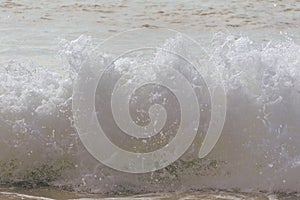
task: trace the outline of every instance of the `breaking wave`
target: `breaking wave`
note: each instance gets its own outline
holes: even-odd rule
[[[12,60],[2,64],[0,72],[0,181],[4,184],[25,186],[48,185],[64,187],[75,190],[101,193],[114,191],[123,192],[145,192],[179,190],[189,190],[205,188],[280,191],[299,191],[300,185],[300,132],[300,82],[300,46],[288,37],[282,40],[263,42],[254,42],[250,38],[222,33],[216,33],[209,44],[204,47],[209,59],[209,64],[217,67],[222,76],[227,94],[227,115],[222,135],[214,149],[209,155],[203,159],[197,158],[198,149],[197,142],[177,161],[165,168],[154,172],[143,174],[129,174],[116,171],[104,166],[93,158],[85,149],[79,139],[76,130],[73,125],[72,110],[72,97],[73,83],[80,68],[87,58],[93,59],[96,46],[91,37],[81,36],[73,41],[62,40],[60,47],[59,54],[64,64],[59,70],[54,70],[38,65],[38,61],[31,62],[16,60]],[[188,47],[181,37],[166,41],[165,45],[171,49],[184,52]],[[160,62],[171,58],[161,54],[155,58]],[[110,55],[102,54],[98,55],[104,62]],[[131,63],[125,60],[123,64],[127,65]],[[213,76],[214,72],[204,76]]]

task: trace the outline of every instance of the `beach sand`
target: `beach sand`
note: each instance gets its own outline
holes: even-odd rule
[[[265,192],[249,192],[225,191],[207,190],[187,192],[180,192],[158,193],[141,194],[131,195],[124,195],[126,194],[118,195],[110,195],[90,194],[84,193],[63,191],[63,190],[52,188],[26,189],[10,188],[2,188],[0,191],[0,199],[3,200],[54,200],[69,200],[73,199],[84,200],[125,200],[298,200],[300,197],[295,194],[286,194],[282,193],[278,194],[273,194]]]

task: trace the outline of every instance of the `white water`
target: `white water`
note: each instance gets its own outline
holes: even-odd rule
[[[163,170],[157,172],[140,175],[132,175],[114,171],[104,166],[92,158],[82,145],[72,124],[71,100],[74,79],[83,61],[88,57],[95,46],[113,32],[155,23],[159,18],[155,8],[150,9],[139,18],[136,23],[128,24],[114,19],[129,11],[142,12],[133,6],[151,8],[152,2],[142,4],[124,3],[103,6],[104,10],[115,12],[107,21],[96,22],[95,12],[99,12],[106,17],[105,12],[97,10],[97,6],[92,3],[82,5],[71,2],[64,6],[61,2],[44,5],[35,5],[42,7],[43,13],[25,0],[20,6],[1,3],[2,26],[1,43],[3,48],[1,52],[0,89],[0,142],[1,146],[0,161],[0,181],[7,184],[46,184],[70,187],[76,190],[98,192],[102,193],[114,191],[118,193],[184,190],[207,188],[279,191],[300,191],[300,146],[299,123],[300,115],[299,102],[300,54],[298,22],[299,18],[296,1],[289,4],[281,4],[270,1],[267,5],[267,12],[249,11],[244,17],[235,12],[231,15],[226,12],[236,6],[236,10],[247,9],[248,3],[240,4],[233,2],[226,4],[212,4],[213,8],[220,12],[210,14],[203,25],[195,22],[201,19],[188,20],[195,2],[184,4],[177,3],[170,7],[165,3],[160,4],[160,9],[174,17],[169,19],[167,15],[160,19],[160,25],[183,30],[188,27],[185,31],[202,43],[210,58],[210,63],[218,68],[222,74],[226,88],[228,101],[226,122],[220,140],[209,156],[202,160],[196,159],[197,149],[190,148],[182,160]],[[188,48],[184,42],[176,41],[169,46],[176,52]],[[241,25],[241,29],[218,32],[217,29],[224,28],[232,29],[229,25],[234,21]],[[74,40],[61,40],[56,38],[75,38],[84,33],[93,37],[81,36]],[[143,19],[153,11],[157,14],[151,19]],[[210,3],[199,5],[200,11],[209,7]],[[229,22],[223,23],[219,16],[229,17]],[[46,22],[41,17],[48,14],[52,20]],[[208,26],[208,20],[216,24],[217,28]],[[258,3],[257,8],[264,10],[264,5]],[[129,7],[122,11],[117,10],[124,5]],[[24,7],[33,12],[27,14]],[[175,23],[176,19],[181,19],[180,24]],[[82,14],[83,9],[91,9]],[[271,22],[271,16],[275,16],[275,20]],[[246,30],[255,27],[256,31]],[[66,13],[66,20],[61,20]],[[262,20],[255,20],[255,15]],[[211,33],[203,33],[204,29]],[[245,22],[249,17],[251,22]]]
[[[196,150],[190,150],[183,158],[185,162],[178,161],[173,166],[161,171],[142,175],[131,175],[111,170],[94,160],[82,146],[72,125],[71,101],[73,77],[79,67],[78,66],[93,48],[91,38],[82,36],[76,40],[65,43],[60,51],[68,62],[62,69],[63,73],[30,63],[15,61],[10,61],[4,65],[4,70],[1,74],[1,175],[2,181],[14,182],[29,181],[36,183],[43,181],[53,184],[64,185],[71,184],[73,188],[88,189],[98,192],[115,189],[140,191],[171,190],[175,188],[185,189],[216,188],[232,189],[230,188],[269,190],[298,191],[299,169],[299,114],[299,61],[300,46],[290,39],[262,44],[253,43],[249,38],[218,33],[213,38],[210,46],[205,47],[211,57],[211,63],[217,66],[223,74],[228,97],[227,115],[225,125],[220,139],[212,153],[202,160],[196,159],[194,155]],[[184,49],[185,43],[174,41],[173,48]]]

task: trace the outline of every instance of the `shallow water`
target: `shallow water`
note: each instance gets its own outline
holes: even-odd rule
[[[270,39],[270,33],[276,36],[280,31],[285,32],[291,32],[295,38],[299,38],[299,3],[297,0],[279,1],[247,1],[243,2],[232,0],[219,2],[206,0],[201,2],[191,0],[187,1],[177,1],[173,2],[165,0],[158,2],[133,0],[135,1],[118,0],[98,3],[96,1],[90,0],[84,2],[73,0],[63,1],[59,0],[48,2],[36,2],[33,4],[30,0],[12,1],[8,1],[2,0],[0,5],[1,41],[1,59],[2,61],[11,55],[10,59],[14,59],[16,55],[21,56],[27,56],[33,59],[37,59],[41,56],[40,62],[49,61],[48,55],[55,52],[55,48],[60,38],[74,39],[83,34],[90,35],[98,41],[100,41],[118,32],[134,28],[149,27],[163,27],[182,31],[197,39],[201,38],[209,33],[209,37],[220,30],[227,30],[240,33],[247,36],[253,31],[258,33],[257,35],[266,39]],[[268,31],[268,35],[264,34],[264,31]]]
[[[104,194],[114,192],[124,194],[162,192],[158,198],[173,199],[193,199],[197,198],[220,199],[298,199],[294,196],[273,194],[274,190],[286,193],[300,191],[299,117],[300,65],[300,4],[298,0],[280,1],[204,1],[200,3],[196,1],[113,1],[100,3],[92,0],[86,1],[70,1],[32,2],[27,0],[15,1],[0,1],[0,135],[1,139],[0,168],[0,182],[8,186],[14,185],[35,187],[42,185],[59,186],[79,192],[69,193],[54,189],[3,189],[3,199],[33,198],[20,195],[24,194],[61,199],[92,197],[102,197],[85,194],[81,196],[81,192]],[[221,71],[227,94],[227,117],[221,137],[214,150],[204,159],[197,159],[198,148],[191,148],[181,159],[165,169],[142,175],[132,175],[115,171],[106,167],[93,158],[83,146],[72,123],[72,94],[74,79],[86,57],[92,57],[93,49],[106,38],[127,29],[144,27],[154,29],[161,27],[175,29],[187,34],[197,40],[209,56],[209,62]],[[173,42],[164,41],[160,43],[173,51],[188,55],[189,44],[177,37]],[[269,191],[265,193],[215,192],[211,191],[186,193],[183,191],[200,190],[204,188],[250,191]],[[176,61],[163,54],[154,58],[155,62]],[[115,141],[124,146],[129,144],[125,142],[118,137]],[[125,40],[120,44],[120,49],[129,43]],[[183,193],[166,193],[175,190]],[[127,65],[126,60],[119,65]],[[146,38],[152,40],[156,35]]]

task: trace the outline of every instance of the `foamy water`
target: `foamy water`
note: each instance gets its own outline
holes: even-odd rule
[[[249,191],[266,191],[299,192],[300,182],[299,111],[299,93],[300,61],[299,30],[300,10],[298,1],[280,2],[242,2],[229,1],[225,3],[182,1],[173,2],[163,1],[159,3],[136,1],[121,1],[99,4],[91,0],[85,3],[73,1],[56,1],[52,3],[36,2],[33,6],[30,1],[0,1],[1,38],[0,109],[0,134],[1,138],[0,169],[0,181],[7,185],[27,186],[44,185],[60,186],[68,189],[98,193],[111,192],[117,194],[196,190],[206,188]],[[212,152],[202,160],[197,158],[199,144],[196,141],[182,158],[166,168],[155,172],[143,174],[129,174],[113,170],[96,161],[84,148],[73,125],[72,104],[73,84],[83,62],[88,58],[93,59],[93,51],[99,42],[117,32],[136,27],[160,27],[173,28],[194,37],[203,47],[208,56],[208,62],[220,70],[227,94],[227,115],[221,137]],[[189,44],[178,38],[161,43],[174,52],[184,52],[188,55]],[[173,59],[162,54],[156,57],[156,62],[160,63]],[[125,40],[120,46],[126,46]]]

